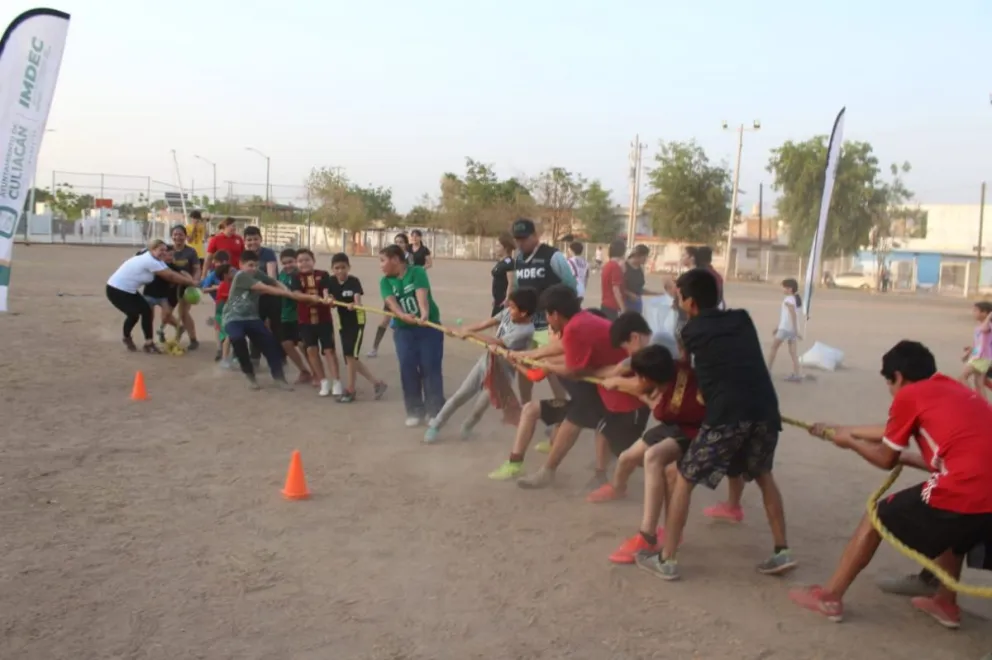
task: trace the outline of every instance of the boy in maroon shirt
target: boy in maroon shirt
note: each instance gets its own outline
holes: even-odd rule
[[[308,360],[310,364],[315,384],[319,383],[320,390],[319,394],[323,397],[330,396],[340,397],[343,393],[338,361],[335,349],[333,319],[330,305],[298,304],[298,319],[300,340],[305,347]],[[327,299],[331,285],[332,275],[325,271],[315,269],[315,259],[313,253],[306,248],[297,252],[297,271],[294,275],[290,289]],[[326,373],[321,358],[321,352],[328,368]],[[328,373],[333,380],[333,384],[327,377]]]

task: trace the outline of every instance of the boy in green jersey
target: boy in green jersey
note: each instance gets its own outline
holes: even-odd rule
[[[299,340],[297,305],[296,301],[287,298],[282,301],[281,311],[280,340],[284,351],[288,359],[296,366],[300,373],[296,384],[309,384],[314,382],[312,376],[300,354],[297,347]],[[289,289],[292,283],[293,275],[296,271],[296,263],[297,251],[288,247],[280,252],[280,260],[281,268],[277,280]]]

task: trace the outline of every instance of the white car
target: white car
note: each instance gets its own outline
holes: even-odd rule
[[[861,272],[849,272],[839,274],[833,277],[833,285],[837,288],[870,290],[875,287],[874,277]]]

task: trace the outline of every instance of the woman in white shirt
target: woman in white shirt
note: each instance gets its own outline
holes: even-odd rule
[[[195,286],[195,282],[188,274],[172,270],[161,260],[166,250],[166,242],[157,239],[148,243],[148,249],[126,260],[107,281],[106,294],[109,301],[126,316],[123,326],[123,342],[130,352],[138,350],[131,336],[133,329],[140,319],[145,340],[143,351],[147,353],[160,353],[153,340],[153,311],[146,300],[138,291],[140,287],[153,281],[154,277],[160,277],[176,284],[191,286]]]

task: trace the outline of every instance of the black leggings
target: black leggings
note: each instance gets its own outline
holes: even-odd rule
[[[127,316],[123,326],[123,338],[130,338],[133,329],[140,319],[143,334],[146,342],[151,342],[153,338],[153,311],[143,296],[137,293],[129,293],[108,285],[106,285],[106,294],[109,301],[119,310]]]

